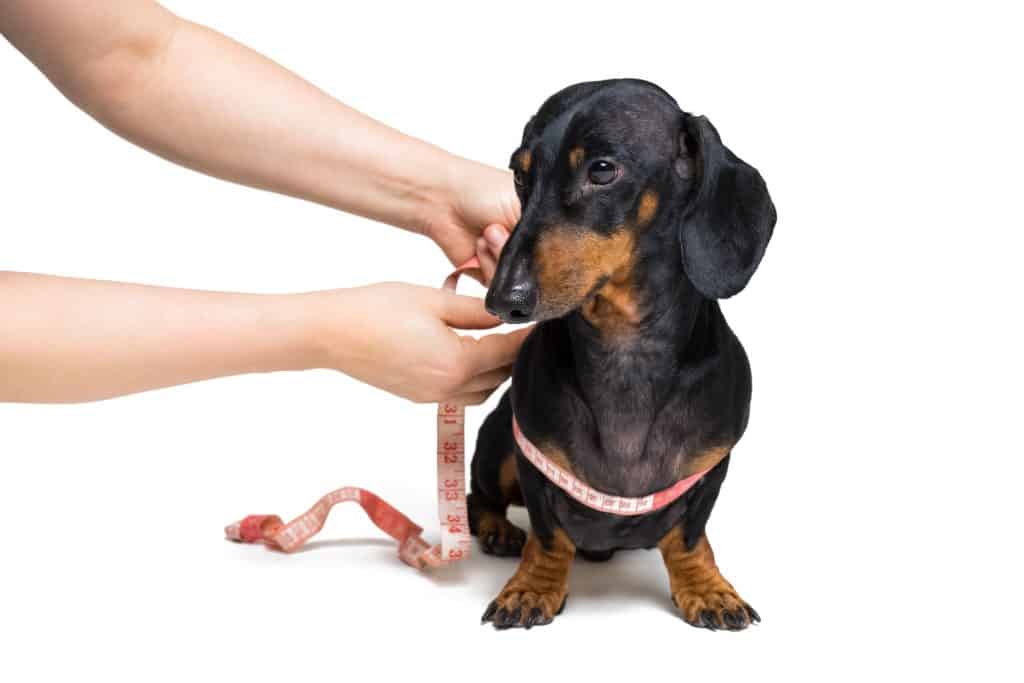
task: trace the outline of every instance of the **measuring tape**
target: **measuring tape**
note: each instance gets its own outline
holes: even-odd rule
[[[626,497],[605,493],[593,488],[555,463],[549,458],[523,434],[517,420],[513,414],[512,420],[513,436],[523,455],[545,476],[553,483],[579,502],[595,510],[621,516],[631,516],[647,514],[662,509],[682,496],[702,479],[710,469],[705,469],[688,476],[678,481],[672,486],[642,497]]]
[[[277,515],[251,515],[225,527],[225,537],[230,540],[245,543],[262,543],[272,548],[289,553],[295,551],[321,530],[334,505],[345,502],[357,502],[374,524],[398,542],[401,561],[418,569],[438,567],[468,558],[472,547],[468,516],[465,457],[465,411],[463,405],[444,401],[438,405],[437,420],[437,456],[438,506],[441,535],[441,544],[431,545],[422,538],[423,529],[391,505],[368,490],[356,487],[343,487],[325,495],[303,514],[286,524]],[[461,266],[444,281],[443,288],[454,292],[461,273],[479,268],[479,261],[474,257]]]

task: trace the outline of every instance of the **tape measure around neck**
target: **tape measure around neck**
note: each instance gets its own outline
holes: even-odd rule
[[[523,434],[517,420],[513,414],[513,433],[517,444],[525,457],[549,480],[579,502],[593,509],[610,514],[625,516],[631,516],[651,513],[665,507],[679,498],[702,479],[708,470],[704,470],[679,480],[671,486],[662,490],[639,498],[619,496],[602,492],[590,486],[551,460]]]

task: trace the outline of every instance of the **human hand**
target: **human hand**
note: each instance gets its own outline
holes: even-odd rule
[[[486,285],[493,279],[501,252],[509,237],[509,233],[503,227],[496,225],[490,225],[485,228],[482,237],[478,238],[476,247],[477,251],[476,255],[480,264],[480,268],[482,275],[481,282]]]
[[[442,249],[453,265],[459,265],[475,255],[480,256],[479,240],[489,232],[495,237],[489,241],[491,248],[488,261],[495,261],[508,234],[519,220],[521,207],[515,191],[511,173],[478,163],[461,162],[454,164],[446,200],[437,215],[426,221],[424,231]],[[483,268],[485,285],[489,282],[494,270],[489,266]]]
[[[318,365],[338,370],[359,380],[416,402],[456,401],[469,405],[480,404],[508,377],[519,348],[531,329],[491,334],[478,339],[457,334],[450,328],[487,329],[500,325],[500,320],[485,311],[482,300],[439,289],[400,283],[381,283],[352,289],[317,292],[301,295],[300,308],[307,314]]]
[[[480,403],[507,378],[528,329],[476,338],[459,335],[450,328],[487,329],[501,322],[485,312],[482,300],[439,289],[394,283],[309,293],[271,295],[189,290],[18,273],[0,272],[0,319],[10,322],[0,340],[0,402],[74,402],[89,401],[220,377],[258,372],[331,368],[408,399],[423,402],[452,399],[466,404]]]

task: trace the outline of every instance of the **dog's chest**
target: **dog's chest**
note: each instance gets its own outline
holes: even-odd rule
[[[576,420],[570,427],[568,457],[576,472],[597,488],[615,495],[641,496],[672,485],[684,475],[689,437],[683,406],[677,394],[685,389],[679,386],[675,370],[667,360],[652,364],[651,359],[626,357],[597,368],[584,370],[581,399],[586,406],[586,419]]]
[[[636,405],[628,405],[629,396],[619,395],[628,400],[616,407],[597,406],[591,423],[577,423],[567,455],[576,472],[598,489],[616,495],[641,496],[670,486],[683,476],[686,455],[685,438],[680,422],[681,416],[665,411],[659,412]]]
[[[570,344],[563,323],[542,324],[517,363],[514,384],[514,410],[526,434],[554,461],[564,458],[577,476],[596,489],[612,495],[639,497],[669,487],[693,472],[704,452],[719,445],[724,420],[729,421],[730,411],[720,411],[707,397],[722,393],[723,377],[717,372],[695,371],[693,365],[680,365],[680,354],[667,344],[650,343],[638,349],[611,354],[579,344]],[[718,367],[717,363],[702,362],[701,366]]]

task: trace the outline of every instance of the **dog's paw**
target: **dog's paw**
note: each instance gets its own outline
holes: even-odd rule
[[[534,626],[548,624],[563,611],[568,593],[538,592],[505,589],[488,606],[481,618],[481,623],[491,623],[498,629],[521,627],[528,629]]]
[[[477,530],[477,535],[482,551],[487,554],[499,556],[521,556],[526,539],[526,535],[524,531],[510,522],[507,518],[491,512],[484,512],[481,516]]]
[[[684,620],[692,626],[714,630],[740,631],[761,620],[757,612],[738,595],[729,585],[698,589],[686,589],[676,592],[673,596],[673,601],[679,610]]]

